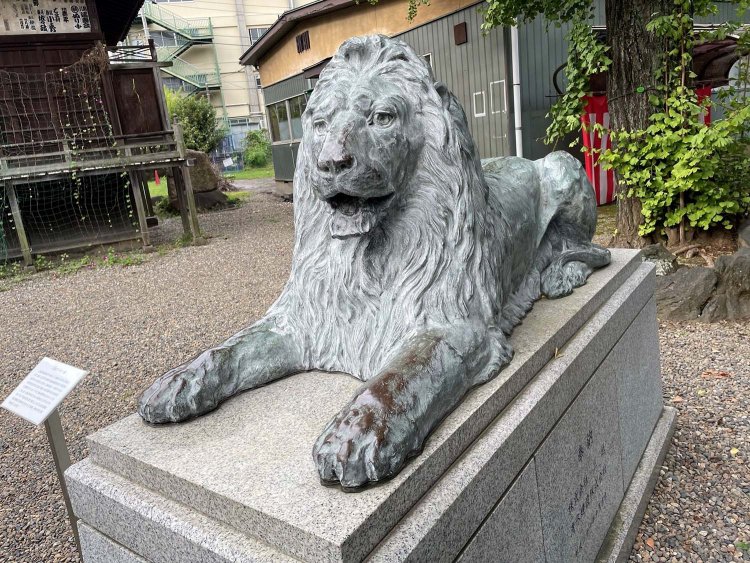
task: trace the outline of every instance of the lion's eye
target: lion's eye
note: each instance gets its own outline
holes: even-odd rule
[[[326,121],[321,119],[314,122],[313,125],[314,130],[317,134],[321,134],[326,132],[328,125]]]
[[[386,127],[392,123],[395,117],[391,114],[386,112],[375,112],[373,116],[372,120],[375,125],[382,127]]]

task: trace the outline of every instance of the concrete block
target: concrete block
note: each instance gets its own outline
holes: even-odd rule
[[[79,526],[79,534],[83,558],[86,563],[148,563],[147,561],[80,521]]]
[[[591,539],[575,546],[579,554],[595,556],[628,484],[621,468],[640,458],[656,419],[624,437],[622,427],[661,410],[661,403],[653,400],[658,378],[658,350],[645,342],[655,332],[653,265],[643,264],[637,251],[614,251],[612,265],[593,274],[588,284],[563,300],[540,300],[511,338],[517,353],[511,365],[492,381],[473,390],[428,439],[424,451],[393,480],[355,494],[321,486],[310,454],[313,442],[325,424],[358,388],[359,382],[342,374],[304,373],[240,395],[207,416],[180,425],[149,426],[133,415],[91,436],[91,456],[66,473],[75,512],[96,535],[88,534],[98,553],[117,545],[149,563],[251,561],[413,561],[494,560],[541,560],[549,555],[540,538],[560,536],[564,526],[570,527],[568,507],[587,472],[601,471],[603,444],[607,466],[596,491],[611,491],[611,502],[589,526]],[[555,467],[567,473],[564,486],[552,491]],[[572,450],[577,464],[566,467]],[[577,460],[579,444],[586,448],[581,460]],[[589,498],[586,518],[594,510]],[[624,353],[635,347],[644,354]]]
[[[502,498],[457,559],[458,563],[485,563],[510,562],[545,563],[543,544],[540,540],[542,533],[535,469],[533,459]]]
[[[617,374],[617,378],[620,424],[620,434],[622,449],[623,486],[627,487],[631,480],[655,426],[661,415],[663,408],[662,386],[660,366],[658,328],[656,320],[656,305],[653,298],[643,309],[623,337],[608,356],[599,370]]]
[[[597,554],[623,496],[620,440],[616,375],[608,371],[597,371],[536,453],[534,457],[538,482],[544,541],[548,563],[568,563],[572,561],[591,561]]]

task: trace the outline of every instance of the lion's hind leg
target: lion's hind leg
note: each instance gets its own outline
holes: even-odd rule
[[[557,298],[566,296],[572,293],[574,289],[583,285],[593,270],[607,265],[610,261],[610,252],[606,249],[591,243],[583,244],[578,248],[564,251],[555,257],[542,273],[541,278],[541,291],[547,298]]]
[[[591,242],[596,226],[597,211],[594,191],[581,164],[569,154],[557,151],[535,162],[540,176],[542,195],[540,214],[540,244],[537,259],[538,268],[541,273],[540,288],[542,294],[549,298],[556,298],[568,295],[577,287],[582,286],[593,271],[610,263],[610,251]]]

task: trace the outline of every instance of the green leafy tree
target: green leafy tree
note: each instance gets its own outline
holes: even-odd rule
[[[175,92],[165,89],[167,105],[170,116],[176,119],[182,127],[187,148],[209,153],[218,147],[226,132],[217,119],[215,110],[207,97],[200,95],[186,95],[181,92]]]
[[[591,29],[593,0],[488,0],[484,13],[484,29],[516,25],[543,15],[550,25],[567,25],[569,49],[566,70],[567,90],[551,108],[547,141],[554,144],[569,133],[580,129],[585,97],[589,92],[589,77],[597,72],[608,71],[607,89],[613,149],[602,155],[604,163],[614,168],[619,187],[617,227],[619,245],[640,246],[646,241],[641,236],[678,226],[682,236],[685,227],[706,228],[717,225],[731,226],[732,219],[748,210],[748,196],[743,185],[748,181],[747,100],[735,97],[734,106],[726,109],[725,119],[708,128],[699,120],[702,111],[691,83],[692,48],[696,40],[693,31],[694,18],[715,13],[717,2],[705,0],[605,0],[605,15],[608,32],[606,45],[599,44]],[[748,9],[748,0],[733,0],[740,10]],[[414,14],[421,0],[410,0],[410,14]],[[714,33],[719,35],[738,28],[728,25]]]
[[[656,85],[647,93],[653,110],[645,128],[630,130],[622,129],[611,131],[614,147],[602,155],[603,162],[617,172],[620,190],[628,197],[635,198],[641,203],[641,219],[638,231],[640,236],[675,229],[679,243],[686,242],[686,229],[733,228],[737,218],[750,209],[750,195],[744,185],[750,178],[748,159],[750,108],[746,96],[731,96],[737,89],[736,83],[725,93],[732,100],[724,106],[724,118],[707,126],[702,117],[710,102],[699,102],[696,91],[692,87],[692,48],[699,43],[715,38],[724,38],[727,33],[737,31],[736,24],[726,24],[713,31],[694,34],[694,17],[711,15],[716,9],[715,3],[698,0],[674,0],[671,12],[657,15],[648,23],[648,29],[661,39],[666,47],[661,58],[661,65],[655,74]],[[747,85],[747,73],[743,72],[739,83]]]

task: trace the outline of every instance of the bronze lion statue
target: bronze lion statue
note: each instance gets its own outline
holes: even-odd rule
[[[422,447],[427,436],[471,388],[495,377],[514,355],[507,337],[540,296],[563,297],[585,282],[592,270],[609,264],[610,252],[591,243],[596,221],[594,192],[577,160],[559,151],[535,162],[515,157],[492,159],[483,169],[460,104],[444,84],[435,81],[430,66],[405,43],[379,35],[346,40],[323,71],[303,115],[303,132],[294,181],[296,235],[291,274],[282,294],[260,321],[161,377],[140,397],[139,414],[150,423],[178,422],[207,413],[235,394],[308,369],[348,373],[365,383],[322,432],[312,451],[321,480],[350,490],[394,476]]]

